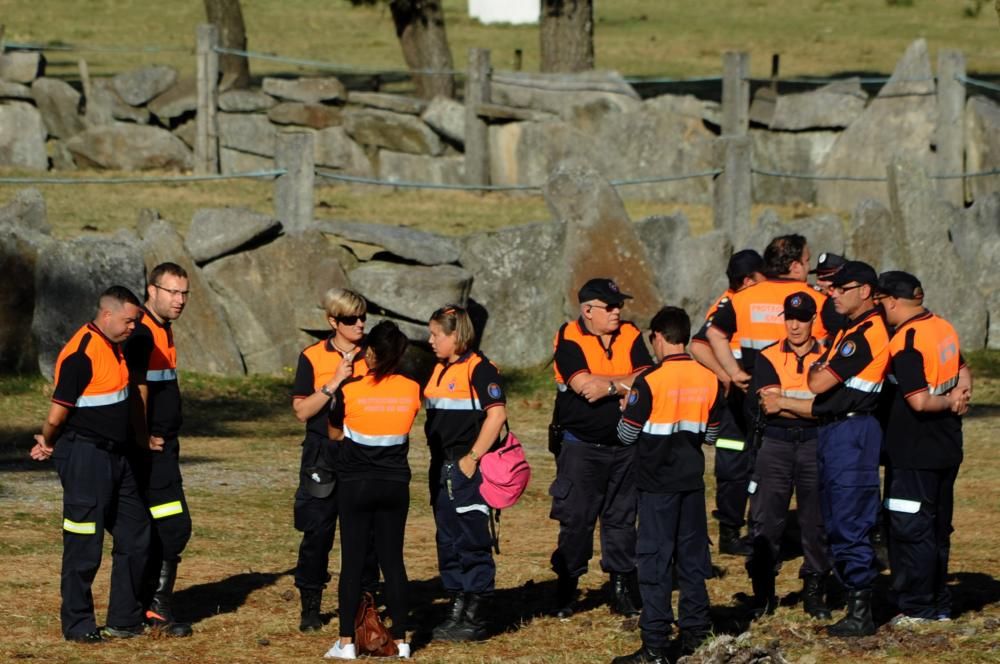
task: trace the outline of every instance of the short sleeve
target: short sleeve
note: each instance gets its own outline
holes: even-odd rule
[[[772,363],[768,357],[761,352],[757,357],[754,370],[753,379],[752,393],[756,393],[763,389],[771,387],[781,387],[781,383],[780,378]]]
[[[91,361],[85,353],[79,352],[70,355],[63,360],[59,373],[59,380],[55,387],[52,399],[55,402],[68,407],[75,407],[77,401],[91,381],[93,375]]]
[[[151,331],[144,325],[138,325],[123,345],[123,352],[128,369],[131,382],[138,384],[145,384],[151,355],[154,349],[154,342]]]
[[[300,353],[293,386],[292,398],[304,398],[313,394],[316,390],[314,368],[312,363],[304,353]]]
[[[830,349],[828,367],[841,382],[855,376],[871,363],[873,358],[870,346],[863,332],[862,327],[842,339],[836,347]]]
[[[639,371],[653,366],[653,361],[640,333],[635,339],[630,350],[630,359],[632,366],[632,371]]]
[[[329,411],[329,425],[337,429],[343,429],[345,416],[345,399],[343,389],[339,388],[335,393],[333,399],[333,404]]]
[[[707,327],[715,327],[724,333],[727,338],[731,338],[737,332],[737,323],[735,310],[733,304],[732,299],[728,297],[724,297],[719,302],[714,312],[710,314],[704,326],[707,332]]]
[[[924,368],[924,362],[922,354],[915,347],[915,337],[916,329],[907,330],[903,349],[892,356],[892,372],[896,379],[901,393],[906,397],[928,389]]]
[[[634,426],[641,428],[648,421],[652,408],[652,394],[643,374],[636,378],[626,399],[626,404],[621,418]]]
[[[556,368],[567,385],[572,377],[580,373],[589,371],[589,366],[582,348],[574,342],[561,338],[558,342],[555,349],[554,358]]]
[[[471,375],[473,387],[483,410],[487,410],[491,407],[506,404],[506,398],[502,379],[499,371],[494,364],[487,360],[481,360]]]

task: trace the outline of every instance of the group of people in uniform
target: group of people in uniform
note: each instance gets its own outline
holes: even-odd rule
[[[954,483],[962,456],[961,418],[969,408],[973,383],[953,326],[923,307],[923,287],[915,276],[823,253],[809,285],[810,248],[800,234],[774,237],[762,256],[751,249],[734,253],[727,268],[728,287],[696,331],[682,308],[663,306],[644,331],[621,316],[630,297],[610,278],[591,278],[578,291],[580,315],[555,332],[553,363],[557,392],[548,443],[557,460],[550,515],[560,526],[551,564],[557,579],[553,615],[569,620],[576,609],[579,582],[594,555],[594,532],[600,520],[601,569],[608,574],[611,612],[639,618],[643,645],[616,664],[656,663],[696,649],[712,631],[706,581],[713,573],[706,513],[703,445],[714,445],[719,552],[747,557],[755,617],[776,610],[775,584],[794,493],[802,545],[803,610],[819,620],[833,620],[827,597],[833,575],[846,594],[846,614],[827,628],[831,635],[849,637],[875,633],[870,594],[878,572],[872,540],[884,504],[898,626],[951,618],[947,579]],[[326,657],[357,659],[355,615],[381,578],[395,656],[410,657],[406,634],[409,603],[403,545],[409,502],[408,434],[422,406],[430,452],[429,485],[441,582],[451,601],[433,639],[466,642],[488,638],[495,581],[493,514],[480,492],[479,459],[496,446],[508,418],[501,372],[477,347],[472,321],[464,307],[446,304],[428,320],[428,343],[438,362],[423,386],[400,369],[408,341],[395,324],[385,320],[366,332],[367,302],[353,290],[331,289],[323,302],[332,333],[301,352],[292,391],[292,411],[305,426],[293,523],[302,534],[294,577],[301,596],[300,631],[322,629],[321,609],[338,519],[340,523],[339,636]],[[90,643],[139,635],[151,628],[176,636],[190,636],[192,627],[173,619],[172,598],[178,563],[192,530],[178,464],[181,405],[171,324],[181,315],[189,295],[188,276],[178,265],[166,262],[150,271],[144,304],[124,287],[112,286],[100,296],[97,315],[71,338],[57,358],[53,404],[30,456],[54,460],[63,488],[62,631],[67,640]],[[98,631],[91,592],[106,529],[115,538],[107,625]],[[680,593],[676,620],[670,604],[675,584]]]

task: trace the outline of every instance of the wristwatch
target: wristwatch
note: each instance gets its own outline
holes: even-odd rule
[[[328,397],[333,397],[334,395],[334,391],[328,389],[326,385],[324,384],[325,385],[321,386],[320,391],[321,392]]]
[[[617,390],[613,381],[612,380],[609,384],[608,392],[608,396],[616,396],[617,394]]]
[[[479,458],[478,454],[473,450],[475,449],[469,449],[471,450],[467,453],[472,459],[474,462],[478,462]]]

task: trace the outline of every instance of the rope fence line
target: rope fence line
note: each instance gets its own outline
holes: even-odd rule
[[[827,176],[814,174],[783,172],[751,167],[751,173],[764,176],[780,178],[797,179],[820,181],[847,181],[870,182],[887,182],[888,178],[884,176],[845,176],[835,175]],[[929,179],[950,180],[1000,175],[1000,168],[995,168],[990,170],[955,174],[928,174]]]
[[[1000,93],[1000,85],[979,79],[972,78],[962,75],[960,75],[955,78],[965,84]]]
[[[86,52],[129,53],[193,53],[193,49],[189,47],[143,46],[114,46],[92,45],[20,43],[16,42],[4,42],[4,48],[12,50],[43,52]]]
[[[464,71],[455,70],[403,69],[398,70],[386,69],[375,69],[360,67],[327,61],[308,59],[251,51],[221,47],[217,46],[213,49],[216,53],[297,65],[353,74],[378,75],[404,74],[431,75],[445,75],[456,76],[465,75]]]
[[[55,185],[94,184],[110,185],[127,184],[174,184],[196,182],[244,179],[264,179],[277,177],[287,173],[286,169],[272,169],[223,175],[219,174],[168,176],[144,177],[88,178],[50,178],[28,177],[0,177],[0,185],[21,184]]]

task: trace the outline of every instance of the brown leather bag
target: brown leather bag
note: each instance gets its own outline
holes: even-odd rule
[[[355,621],[355,635],[354,639],[357,655],[367,655],[375,657],[398,657],[398,649],[390,633],[380,618],[372,593],[364,592]]]

